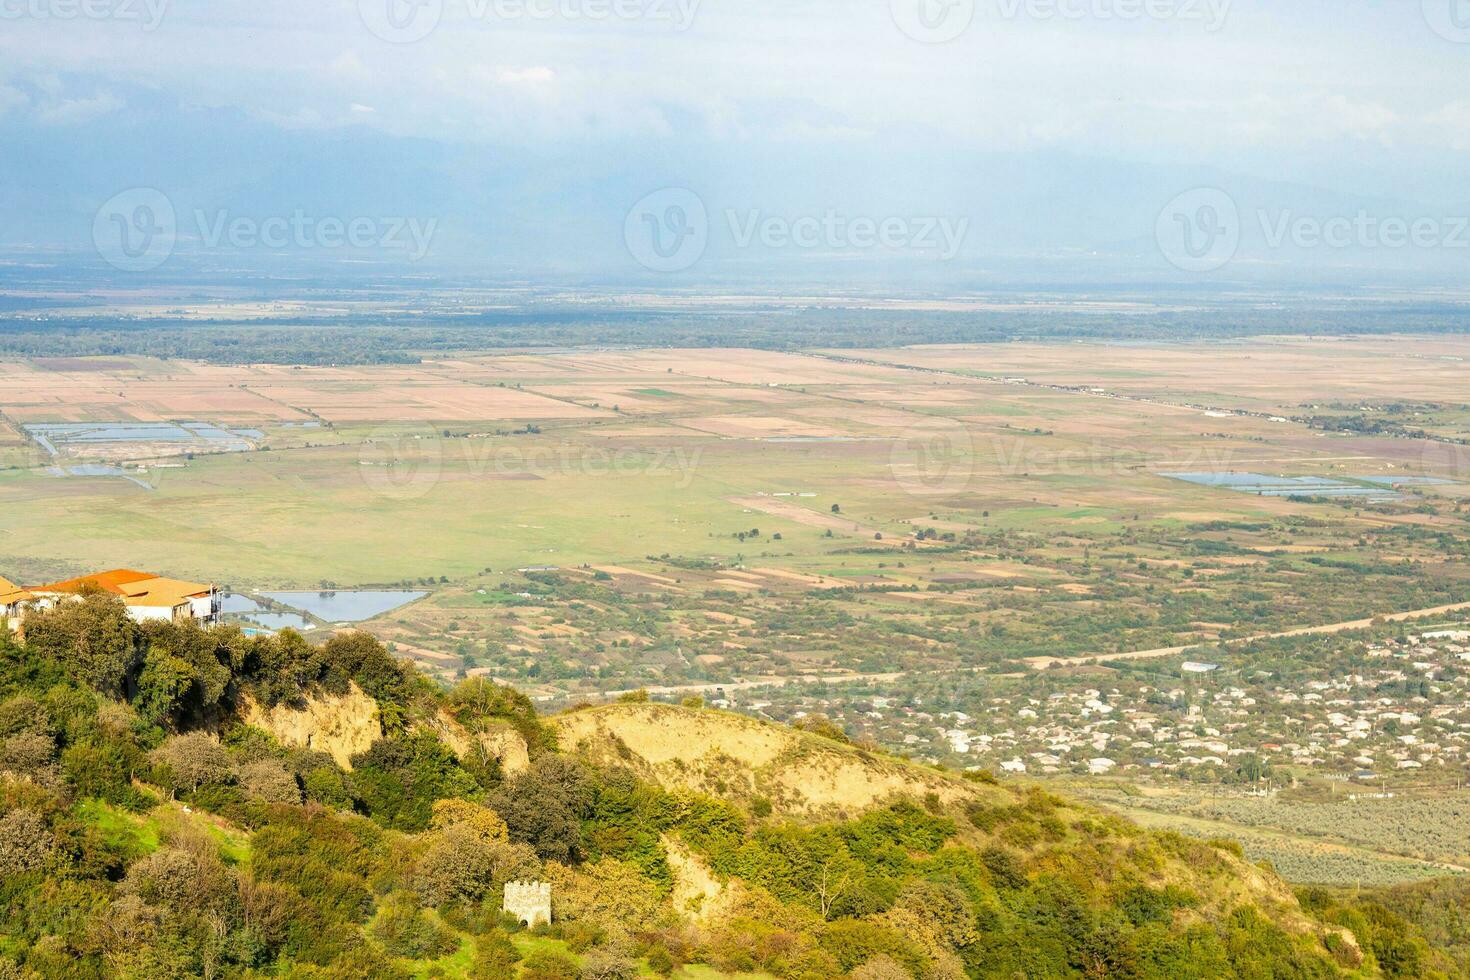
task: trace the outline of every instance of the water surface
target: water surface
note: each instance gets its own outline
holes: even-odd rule
[[[326,622],[358,622],[371,619],[423,597],[429,593],[421,591],[396,590],[380,591],[365,590],[361,591],[298,591],[264,592],[260,594],[280,604],[304,611]]]

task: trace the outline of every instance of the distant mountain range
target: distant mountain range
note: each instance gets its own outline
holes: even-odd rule
[[[962,285],[1001,275],[1052,282],[1117,280],[1311,281],[1325,275],[1410,276],[1433,282],[1464,272],[1470,254],[1470,205],[1450,208],[1270,181],[1207,168],[1146,164],[1052,152],[1002,153],[942,146],[922,132],[888,133],[843,144],[793,141],[783,147],[675,133],[658,142],[610,142],[528,150],[398,137],[368,128],[294,130],[227,111],[179,108],[153,99],[80,126],[6,119],[0,144],[0,246],[8,250],[93,253],[99,210],[121,193],[144,187],[165,194],[178,222],[171,258],[237,259],[268,272],[307,259],[383,262],[431,275],[450,270],[488,276],[589,275],[661,283],[777,278]],[[658,229],[671,243],[678,232],[705,234],[689,267],[657,272],[630,240]],[[1233,220],[1239,236],[1203,258],[1174,262],[1182,242],[1160,244],[1160,235],[1192,233],[1196,250]],[[668,225],[669,188],[692,192],[706,219],[689,227]],[[334,245],[357,222],[364,248]],[[1234,205],[1234,216],[1202,209],[1222,200]],[[1400,219],[1402,245],[1381,220]],[[1165,213],[1173,201],[1184,218]],[[641,200],[648,213],[629,215]]]

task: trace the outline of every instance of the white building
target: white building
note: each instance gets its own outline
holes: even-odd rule
[[[216,623],[221,616],[223,597],[217,587],[158,576],[152,573],[123,569],[105,572],[27,589],[41,607],[50,606],[90,590],[95,590],[119,597],[134,620],[141,622],[152,620],[178,621],[193,620],[208,624]]]
[[[13,584],[5,578],[0,577],[0,622],[12,632],[17,632],[20,626],[20,622],[26,611],[36,606],[37,598],[34,594]]]

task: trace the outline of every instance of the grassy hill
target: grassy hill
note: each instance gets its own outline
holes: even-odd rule
[[[920,799],[932,795],[946,806],[956,806],[982,795],[974,783],[812,733],[766,723],[731,713],[661,704],[614,703],[549,718],[561,746],[596,765],[627,768],[668,791],[704,793],[747,804],[766,802],[775,813],[807,817],[852,815],[894,798]]]
[[[1135,977],[1465,976],[1454,888],[1382,896],[1296,893],[1269,869],[1246,862],[1238,845],[1151,831],[1032,786],[924,768],[851,745],[816,725],[804,732],[723,712],[631,701],[540,719],[524,695],[480,680],[444,690],[401,666],[372,637],[345,634],[315,648],[296,636],[258,637],[165,624],[137,627],[111,599],[96,596],[27,622],[26,644],[0,641],[0,977],[453,977],[590,978],[755,976],[780,978]],[[525,878],[551,883],[554,924],[529,930],[500,912],[504,884]]]

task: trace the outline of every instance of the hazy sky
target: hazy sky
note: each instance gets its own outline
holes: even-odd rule
[[[93,151],[128,155],[205,111],[229,110],[279,136],[282,147],[340,132],[583,159],[588,175],[669,155],[724,152],[756,160],[870,155],[873,185],[904,180],[905,150],[959,160],[986,153],[1060,153],[1150,167],[1202,167],[1369,198],[1410,199],[1446,206],[1470,201],[1470,2],[1445,0],[974,0],[643,0],[0,0],[0,139],[25,158],[21,141],[69,146],[101,133]],[[840,180],[861,183],[863,167],[842,166]]]

